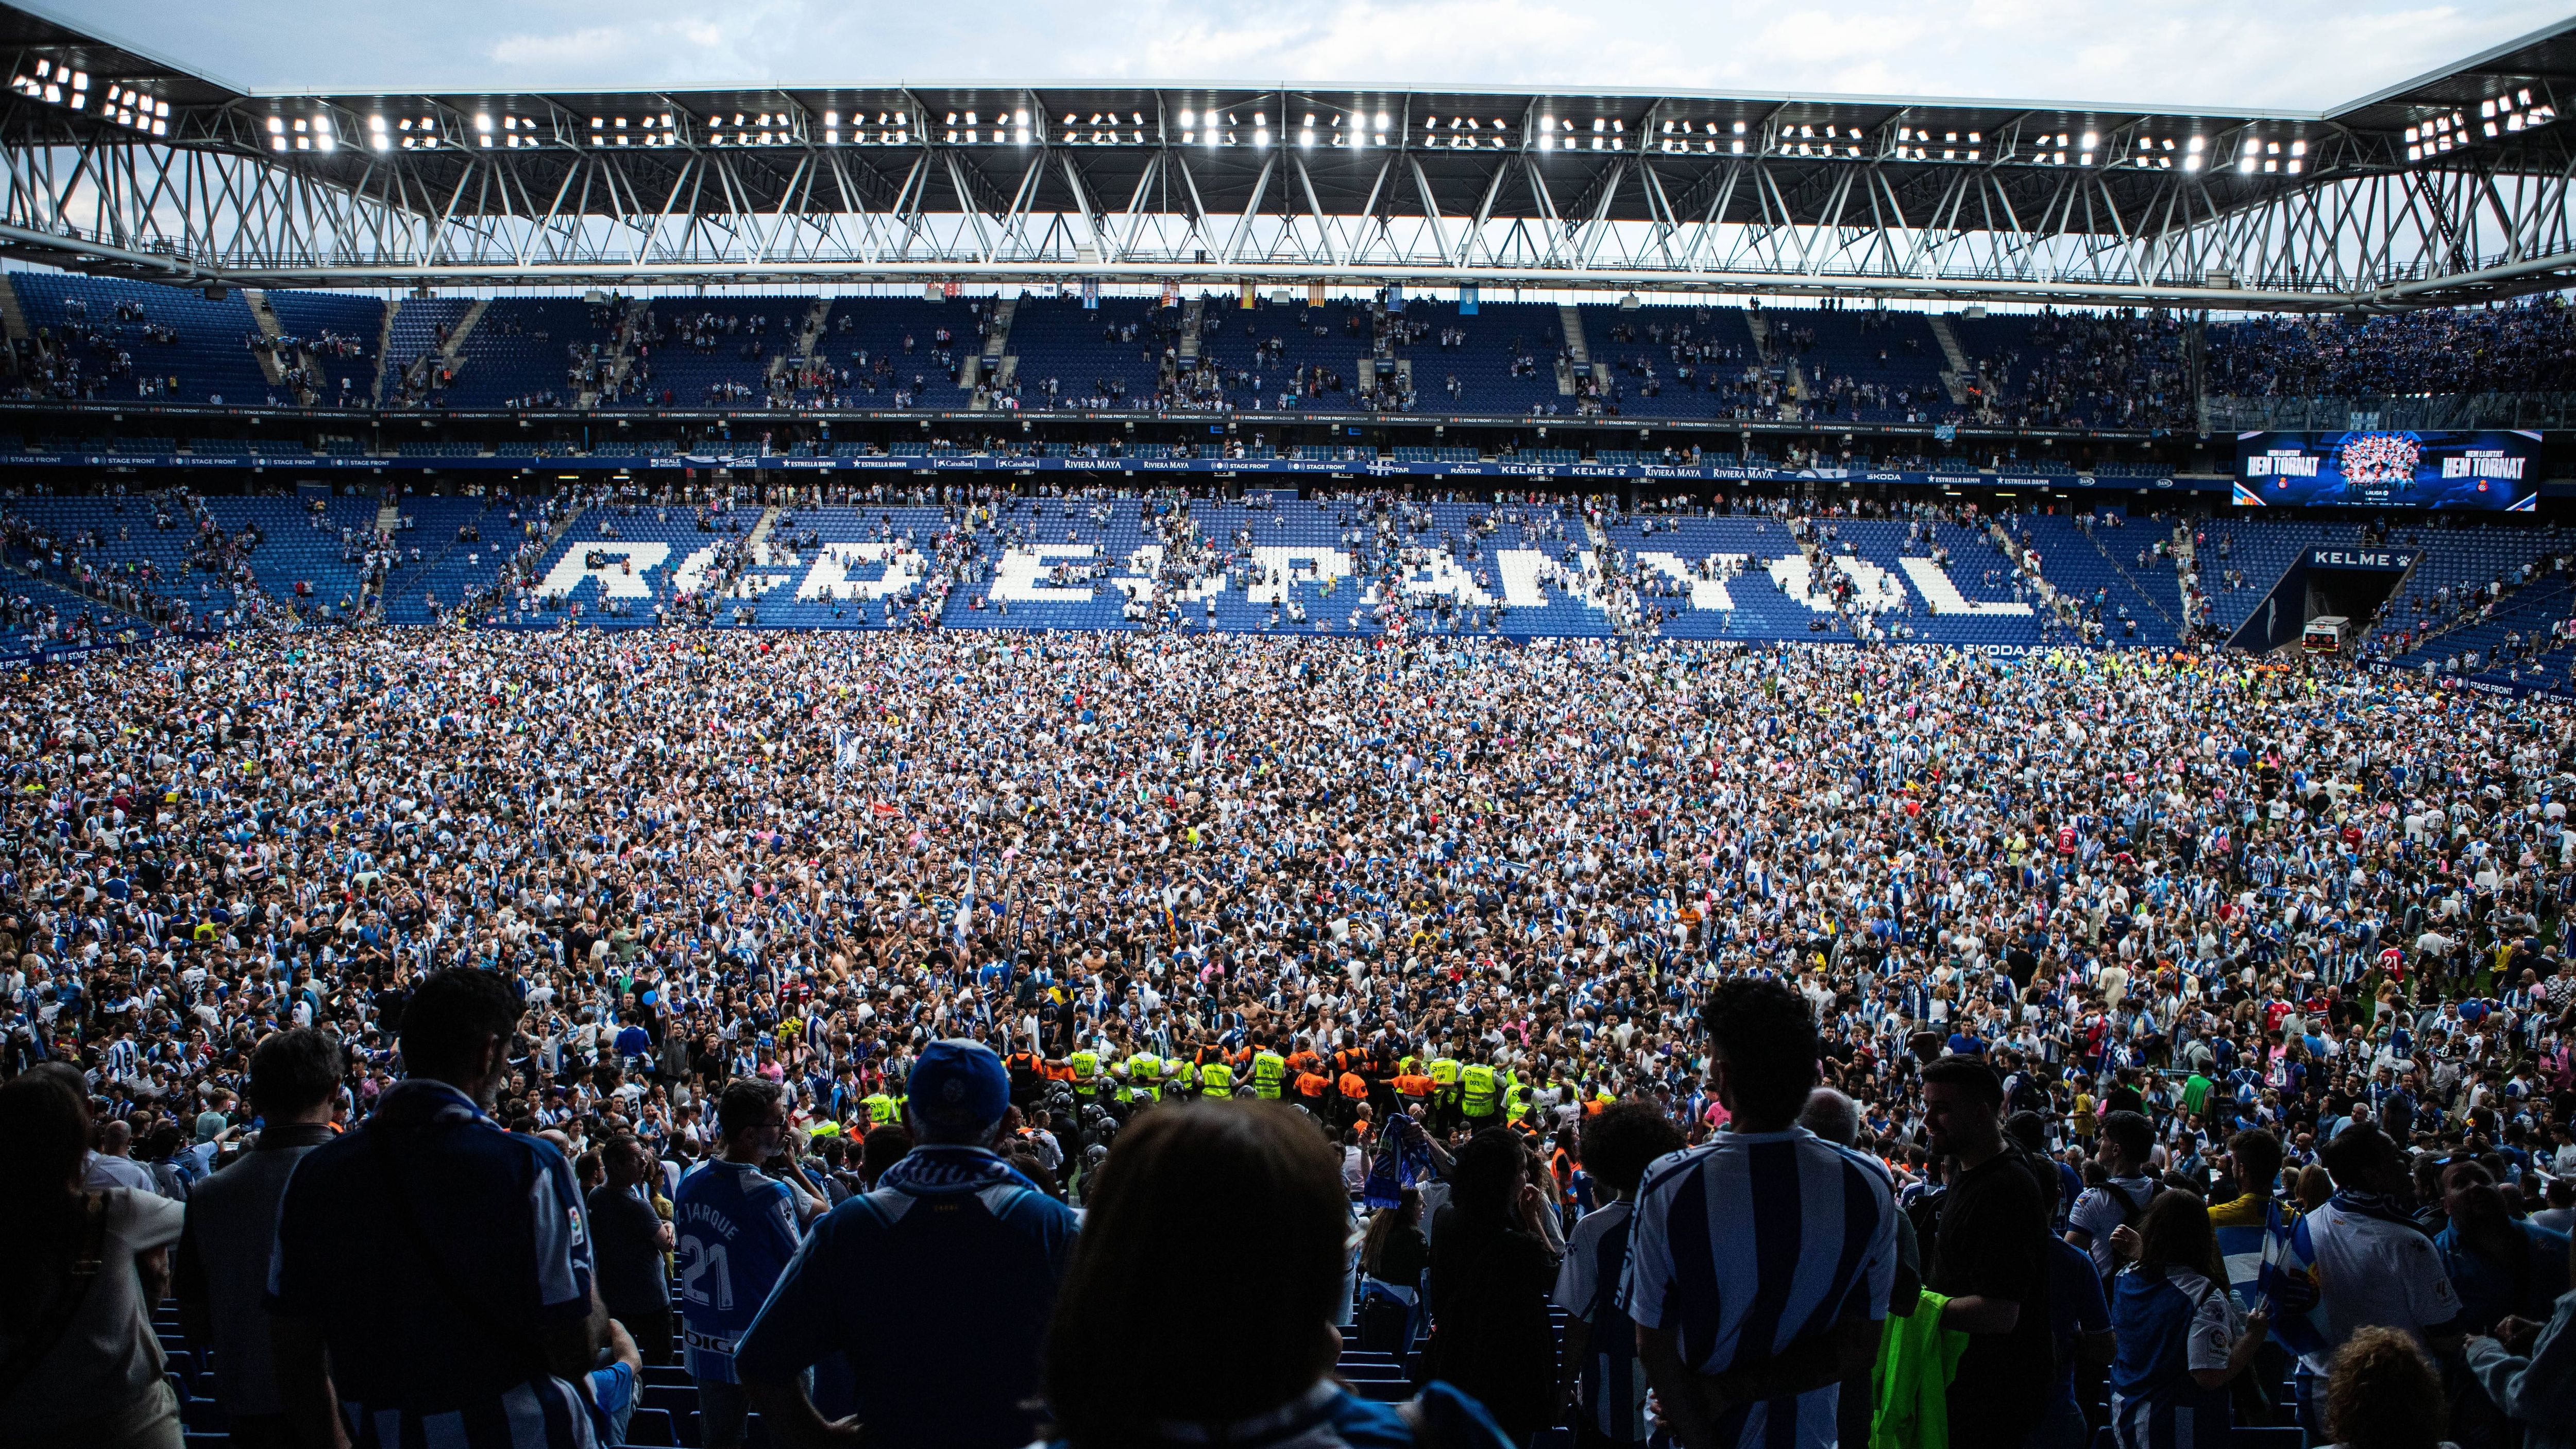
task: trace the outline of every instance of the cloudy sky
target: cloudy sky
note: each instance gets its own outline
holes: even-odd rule
[[[1723,89],[2060,99],[2224,108],[2325,108],[2565,18],[2569,0],[2407,4],[2373,0],[1852,0],[1806,5],[1767,0],[1332,0],[1262,5],[1214,0],[1098,0],[1048,5],[861,0],[379,0],[361,5],[218,0],[30,0],[36,8],[238,83],[263,88],[478,90],[929,80],[1156,80]]]

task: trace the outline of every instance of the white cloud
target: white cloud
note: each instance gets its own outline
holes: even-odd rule
[[[248,85],[338,88],[557,88],[940,80],[1226,80],[1297,85],[1525,86],[1574,91],[1598,87],[1986,96],[2186,106],[2324,108],[2563,18],[2563,0],[2415,3],[2380,0],[2164,0],[2150,8],[2125,0],[1844,0],[1826,9],[1789,9],[1767,0],[1337,0],[1305,8],[1255,8],[1234,0],[1129,0],[1117,6],[892,4],[884,0],[748,0],[711,12],[698,0],[630,0],[614,9],[583,0],[452,0],[430,7],[279,7],[260,0],[80,0],[82,21]]]

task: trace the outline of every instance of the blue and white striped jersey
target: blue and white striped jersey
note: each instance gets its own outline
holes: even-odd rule
[[[1578,1382],[1577,1409],[1604,1438],[1614,1443],[1643,1443],[1647,1437],[1645,1410],[1646,1380],[1637,1356],[1634,1326],[1617,1304],[1631,1237],[1632,1204],[1623,1200],[1583,1216],[1569,1237],[1552,1295],[1555,1305],[1588,1325],[1587,1354]]]
[[[1890,1175],[1878,1161],[1795,1128],[1781,1133],[1723,1133],[1711,1144],[1665,1157],[1649,1167],[1638,1197],[1618,1305],[1636,1324],[1673,1333],[1683,1362],[1711,1375],[1766,1361],[1801,1339],[1828,1329],[1850,1308],[1882,1320],[1899,1262]],[[1798,1397],[1739,1406],[1720,1425],[1720,1441],[1760,1449],[1830,1449],[1836,1439],[1836,1391],[1826,1387]]]
[[[468,1449],[591,1449],[596,1442],[589,1411],[576,1387],[546,1372],[541,1329],[586,1318],[592,1299],[591,1237],[571,1166],[552,1142],[503,1130],[459,1091],[443,1082],[411,1077],[387,1092],[366,1124],[299,1159],[281,1200],[268,1282],[269,1309],[318,1329],[329,1348],[333,1382],[358,1449],[410,1449],[426,1444]]]

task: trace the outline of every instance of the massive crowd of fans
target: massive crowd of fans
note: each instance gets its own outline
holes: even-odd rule
[[[213,1215],[182,1256],[237,1436],[324,1434],[330,1378],[359,1442],[392,1445],[457,1412],[472,1443],[611,1443],[682,1326],[711,1446],[757,1408],[778,1435],[827,1434],[834,1401],[905,1443],[1194,1442],[1268,1414],[1358,1437],[1373,1406],[1333,1388],[1324,1324],[1400,1350],[1427,1330],[1419,1443],[1524,1443],[1562,1422],[1591,1442],[1826,1443],[1853,1412],[1909,1444],[1927,1393],[1958,1442],[2080,1444],[2088,1406],[2141,1447],[2261,1418],[2229,1379],[2281,1394],[2288,1350],[2316,1442],[2399,1443],[2328,1391],[2475,1445],[2564,1430],[2567,1380],[2522,1365],[2566,1346],[2566,1283],[2571,1065],[2560,932],[2576,888],[2576,735],[2558,702],[2495,703],[2328,666],[2066,652],[2002,659],[1929,648],[1021,635],[437,632],[177,643],[15,678],[1,707],[0,926],[13,1242],[80,1245],[80,1196],[27,1171],[65,1112],[91,1121],[70,1169],[116,1198],[110,1233],[149,1260],[227,1179],[271,1178],[251,1226]],[[0,1416],[49,1442],[176,1443],[144,1293],[72,1300],[132,1322],[122,1397],[60,1402],[36,1381],[0,1382]],[[1096,1340],[1177,1330],[1192,1305],[1285,1318],[1121,1370]],[[0,1285],[0,1336],[39,1344],[73,1251],[41,1250]],[[485,1292],[544,1329],[525,1354],[431,1354],[432,1331],[479,1340]],[[926,1354],[896,1320],[954,1324],[990,1350]],[[1965,1335],[1903,1414],[1884,1382]],[[1373,1206],[1356,1316],[1345,1246],[1355,1199]],[[899,1203],[973,1201],[977,1234]],[[404,1187],[363,1149],[400,1140]],[[479,1173],[508,1191],[483,1227]],[[838,1347],[848,1373],[797,1376]]]

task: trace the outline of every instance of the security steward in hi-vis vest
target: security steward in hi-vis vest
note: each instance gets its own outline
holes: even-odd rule
[[[1234,1072],[1231,1065],[1220,1057],[1201,1064],[1198,1069],[1201,1095],[1214,1099],[1224,1099],[1233,1096]]]
[[[1444,1136],[1458,1125],[1462,1064],[1453,1056],[1440,1056],[1430,1061],[1428,1073],[1432,1086],[1432,1111],[1429,1125],[1435,1136]]]
[[[1459,1074],[1460,1113],[1465,1125],[1473,1131],[1500,1125],[1501,1076],[1493,1066],[1480,1062],[1464,1065]]]
[[[1130,1056],[1123,1065],[1128,1079],[1119,1100],[1141,1104],[1160,1100],[1163,1064],[1155,1054],[1140,1051]]]
[[[1275,1101],[1280,1099],[1286,1087],[1287,1071],[1285,1058],[1265,1044],[1261,1044],[1251,1053],[1250,1076],[1255,1096],[1262,1099]]]
[[[1067,1062],[1077,1106],[1094,1104],[1099,1101],[1103,1072],[1097,1052],[1085,1049],[1068,1054]]]

